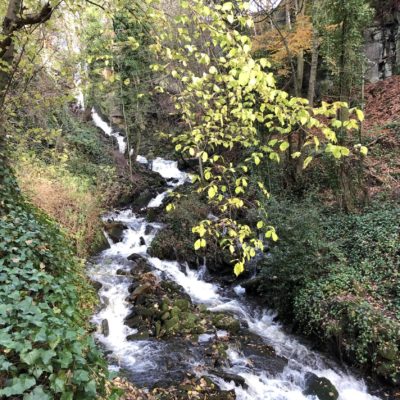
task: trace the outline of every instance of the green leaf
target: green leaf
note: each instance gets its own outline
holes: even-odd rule
[[[42,386],[36,386],[33,391],[28,394],[25,394],[23,398],[23,400],[51,400],[52,398],[51,396],[44,391]]]
[[[73,377],[75,382],[77,383],[81,383],[88,382],[90,378],[88,372],[82,369],[79,369],[74,372],[74,376]]]
[[[21,361],[30,366],[35,364],[35,363],[39,358],[41,353],[40,350],[36,349],[33,350],[27,353],[22,353],[20,356]]]
[[[9,396],[20,395],[24,393],[24,392],[32,387],[36,384],[36,378],[32,377],[25,374],[18,377],[13,378],[11,381],[10,385],[9,385],[3,389],[0,390],[0,395]]]

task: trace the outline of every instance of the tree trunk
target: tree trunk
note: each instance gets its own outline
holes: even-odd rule
[[[300,93],[300,95],[302,95],[302,91],[304,74],[304,51],[302,50],[298,52],[297,59],[297,87]],[[299,16],[304,17],[305,14],[306,0],[303,0],[303,3],[300,5],[301,9],[297,10]],[[296,2],[296,7],[298,8],[299,6]]]
[[[317,77],[318,65],[319,51],[318,34],[316,30],[317,29],[313,29],[312,48],[311,62],[310,75],[308,89],[308,99],[310,106],[313,106],[314,102],[316,82]]]
[[[291,5],[291,0],[286,0],[285,3],[285,11],[286,25],[289,30],[293,29],[292,28],[290,7]]]

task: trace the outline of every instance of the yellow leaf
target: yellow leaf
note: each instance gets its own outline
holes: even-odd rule
[[[362,122],[363,122],[365,118],[363,111],[359,109],[356,109],[356,113],[357,117],[361,123]]]
[[[215,186],[211,186],[208,190],[208,196],[210,199],[214,198],[217,192],[216,188]]]
[[[243,262],[239,262],[235,264],[234,269],[234,273],[237,277],[238,276],[244,271],[244,267]]]
[[[260,229],[262,229],[264,225],[263,221],[259,221],[257,224],[257,228]]]
[[[313,158],[314,157],[311,156],[307,157],[304,161],[303,165],[303,169],[307,168],[307,167],[312,160]]]

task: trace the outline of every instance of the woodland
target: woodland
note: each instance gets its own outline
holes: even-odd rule
[[[166,400],[355,400],[400,399],[400,0],[4,0],[0,0],[0,331],[0,399],[25,400],[73,400],[77,399]]]

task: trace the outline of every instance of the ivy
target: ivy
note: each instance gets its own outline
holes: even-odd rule
[[[82,265],[74,255],[69,244],[54,222],[26,202],[19,193],[11,172],[7,167],[1,166],[1,171],[5,184],[0,187],[1,206],[0,211],[0,235],[2,239],[0,243],[0,378],[2,385],[0,392],[0,398],[16,397],[26,400],[42,400],[58,398],[67,399],[93,399],[104,393],[107,374],[104,361],[91,336],[87,333],[85,321],[89,314],[91,298],[87,295],[91,290],[82,275]]]

